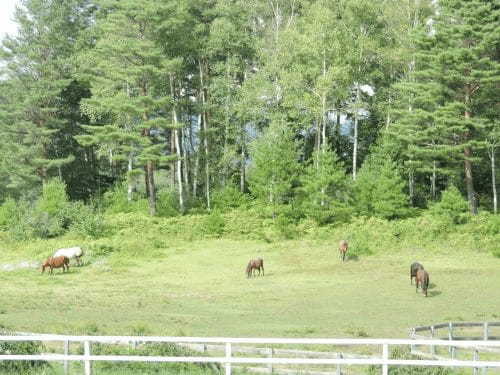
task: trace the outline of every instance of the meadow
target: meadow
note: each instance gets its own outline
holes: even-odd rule
[[[0,272],[0,324],[10,330],[43,333],[77,334],[281,337],[343,337],[406,338],[410,327],[450,321],[500,321],[500,258],[493,256],[498,236],[481,235],[481,223],[477,222],[447,232],[443,226],[423,221],[389,222],[366,219],[342,226],[318,230],[305,226],[270,232],[266,223],[261,224],[262,231],[254,236],[244,232],[245,218],[223,216],[223,232],[216,236],[206,235],[206,228],[212,225],[206,218],[170,219],[149,218],[130,214],[109,217],[109,231],[104,237],[97,239],[82,238],[70,233],[57,239],[17,242],[3,236],[0,254],[0,265],[15,265],[25,261],[40,261],[58,247],[82,245],[87,251],[82,268],[73,266],[67,274],[55,269],[54,275],[42,274],[38,268],[21,268]],[[409,266],[416,259],[430,272],[429,297],[425,297],[409,282]],[[248,259],[263,256],[266,276],[247,279],[245,269]],[[344,264],[339,259],[337,245],[342,236],[350,240],[349,258]],[[288,239],[290,231],[298,235]]]

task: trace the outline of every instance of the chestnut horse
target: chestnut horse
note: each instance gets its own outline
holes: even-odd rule
[[[46,267],[49,267],[50,269],[49,273],[52,274],[53,272],[53,268],[63,268],[63,272],[68,271],[69,271],[69,258],[65,256],[59,256],[55,257],[49,257],[42,265],[42,273],[44,272]]]
[[[416,278],[417,272],[420,268],[421,269],[423,270],[424,268],[420,263],[416,262],[415,262],[411,264],[410,269],[410,282],[412,285],[413,279],[414,278]]]
[[[416,277],[416,293],[418,290],[419,284],[422,290],[426,297],[427,297],[427,291],[429,284],[429,276],[428,272],[423,269],[419,269],[417,272]]]
[[[248,278],[249,278],[253,275],[254,277],[255,273],[255,269],[259,271],[259,277],[262,269],[262,274],[264,277],[264,272],[263,259],[261,258],[256,258],[258,259],[254,259],[250,260],[246,268],[247,279]]]
[[[341,240],[339,244],[339,253],[342,260],[343,263],[345,260],[346,255],[348,248],[348,242],[345,240]]]

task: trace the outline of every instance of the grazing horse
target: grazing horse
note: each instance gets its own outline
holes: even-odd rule
[[[72,247],[70,248],[63,248],[59,249],[54,253],[53,257],[64,256],[65,256],[69,259],[73,259],[73,257],[76,261],[77,265],[81,266],[82,265],[81,261],[81,257],[84,255],[83,250],[79,247]]]
[[[256,258],[258,259],[254,259],[250,260],[246,268],[247,279],[248,278],[252,277],[250,276],[255,276],[255,270],[259,270],[259,277],[262,269],[262,274],[264,277],[264,270],[263,259],[261,258]]]
[[[340,257],[342,260],[343,263],[345,260],[346,255],[348,248],[348,242],[345,240],[341,240],[339,244],[339,251]]]
[[[422,290],[426,297],[427,297],[427,291],[429,284],[429,276],[428,272],[423,269],[419,269],[417,272],[416,277],[416,293],[418,290],[419,284]]]
[[[424,270],[424,268],[420,263],[416,262],[415,262],[411,264],[410,269],[410,282],[412,285],[413,279],[414,278],[416,278],[417,272],[420,269]]]
[[[50,269],[49,273],[52,274],[53,272],[53,268],[63,268],[63,272],[68,271],[69,271],[69,258],[65,256],[58,256],[56,257],[50,257],[43,263],[42,268],[42,273],[44,272],[46,267],[49,267]]]

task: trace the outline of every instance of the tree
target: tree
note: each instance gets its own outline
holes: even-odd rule
[[[354,189],[354,205],[358,213],[362,215],[382,217],[382,218],[391,219],[403,217],[408,214],[408,197],[404,192],[405,184],[399,173],[396,163],[382,153],[372,155],[365,161],[360,170]]]
[[[438,2],[438,10],[430,25],[421,28],[416,41],[418,51],[414,82],[408,84],[414,101],[414,109],[419,117],[419,123],[412,126],[418,142],[414,142],[415,152],[423,155],[425,149],[430,150],[434,164],[438,158],[446,163],[448,168],[454,168],[456,164],[455,160],[462,160],[466,190],[471,213],[477,214],[477,200],[474,186],[473,165],[477,160],[474,156],[474,151],[485,147],[481,137],[483,130],[482,109],[492,104],[493,97],[481,95],[491,91],[498,79],[499,62],[496,56],[497,46],[496,31],[500,9],[489,1],[481,0],[466,1],[462,0],[447,0]]]
[[[249,178],[250,188],[251,192],[257,197],[268,203],[272,208],[274,217],[278,205],[285,203],[291,199],[293,186],[298,177],[299,165],[298,160],[297,145],[293,137],[293,133],[287,125],[282,119],[276,119],[270,125],[261,137],[257,139],[251,144],[250,153],[252,164]]]
[[[18,35],[4,38],[0,52],[0,58],[3,62],[2,76],[6,80],[2,85],[7,92],[0,104],[0,114],[2,150],[12,160],[4,166],[9,177],[6,184],[15,195],[16,191],[38,187],[51,176],[57,175],[69,179],[74,173],[70,170],[79,164],[91,170],[91,166],[81,162],[85,157],[85,150],[77,147],[71,136],[81,131],[78,126],[82,119],[77,109],[79,100],[88,94],[83,85],[72,78],[75,67],[73,58],[76,53],[76,42],[81,34],[89,25],[93,8],[88,0],[54,0],[50,1],[38,0],[23,0],[15,12],[15,19],[18,25]],[[88,180],[87,174],[82,180]],[[85,192],[76,193],[85,196]]]
[[[129,178],[134,172],[134,163],[144,167],[146,192],[148,197],[150,215],[156,215],[156,190],[154,172],[159,163],[166,161],[161,152],[164,146],[161,142],[162,129],[169,123],[162,113],[166,108],[169,101],[159,87],[162,82],[167,88],[166,75],[162,75],[166,62],[161,49],[156,43],[154,18],[159,11],[157,2],[149,1],[138,3],[132,0],[114,1],[102,1],[102,18],[98,18],[96,25],[97,40],[93,48],[83,56],[91,84],[92,97],[84,101],[82,108],[94,122],[103,121],[109,125],[101,128],[94,128],[94,136],[79,137],[84,144],[94,144],[106,145],[111,153],[110,160],[128,160]]]
[[[344,168],[337,155],[330,150],[320,150],[314,152],[309,163],[300,179],[301,183],[300,190],[302,194],[301,200],[307,215],[311,216],[321,223],[342,217],[345,212],[349,196],[347,178]]]

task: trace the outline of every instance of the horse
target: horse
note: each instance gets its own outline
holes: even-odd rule
[[[419,284],[422,290],[425,295],[426,298],[427,296],[427,291],[429,284],[429,276],[428,272],[423,269],[419,269],[417,272],[416,277],[416,293],[418,290]]]
[[[421,269],[423,270],[424,268],[420,263],[416,262],[415,262],[411,264],[410,269],[410,282],[412,285],[413,279],[414,277],[415,279],[418,270]]]
[[[44,272],[46,267],[49,267],[50,269],[49,273],[52,274],[53,272],[53,268],[63,268],[63,272],[68,271],[69,271],[69,258],[65,256],[59,256],[55,257],[49,257],[42,265],[42,273]]]
[[[346,255],[348,248],[348,242],[345,240],[341,240],[339,243],[339,251],[340,257],[342,260],[343,263],[345,260]]]
[[[264,270],[263,259],[261,258],[256,258],[258,259],[254,259],[250,260],[246,268],[247,279],[248,278],[249,278],[253,275],[254,277],[255,271],[256,270],[260,271],[259,272],[259,277],[262,269],[262,274],[264,277]]]
[[[53,257],[64,256],[65,256],[69,259],[73,259],[73,257],[76,261],[77,265],[81,266],[82,264],[81,260],[80,258],[84,255],[83,250],[79,247],[72,247],[70,248],[63,248],[59,249],[54,253]]]

